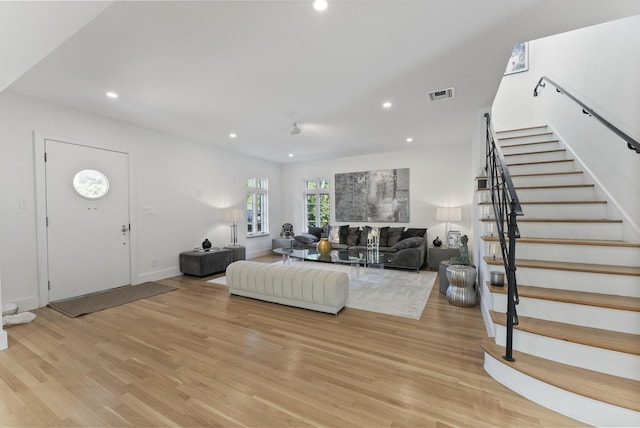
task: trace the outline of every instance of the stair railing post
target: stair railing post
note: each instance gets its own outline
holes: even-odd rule
[[[516,305],[520,302],[517,292],[515,255],[516,245],[516,239],[518,236],[516,214],[515,208],[512,201],[511,208],[508,218],[508,242],[509,250],[503,252],[503,258],[506,254],[506,267],[508,292],[507,319],[507,331],[505,360],[512,362],[516,360],[513,357],[513,327],[519,323],[516,309]]]
[[[516,278],[516,264],[515,255],[516,239],[520,237],[516,217],[523,214],[509,171],[501,151],[496,145],[491,124],[490,115],[486,112],[486,161],[485,168],[488,180],[495,220],[497,228],[504,268],[506,273],[508,290],[507,303],[507,325],[505,354],[504,359],[513,362],[513,332],[514,326],[519,324],[516,306],[519,302]]]

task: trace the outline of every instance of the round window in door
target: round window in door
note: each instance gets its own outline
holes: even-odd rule
[[[91,200],[95,200],[103,197],[109,192],[109,181],[105,174],[99,171],[90,169],[86,169],[78,172],[73,179],[73,185],[74,189],[80,196]]]

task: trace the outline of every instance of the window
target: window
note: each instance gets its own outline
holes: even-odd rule
[[[268,226],[268,180],[261,178],[252,178],[247,178],[247,198],[246,202],[247,216],[247,236],[251,236],[264,235],[269,233]]]
[[[86,169],[78,172],[73,179],[73,189],[81,196],[91,200],[95,200],[101,198],[107,194],[109,190],[109,181],[105,174],[99,171],[90,169]]]
[[[319,179],[309,179],[304,181],[305,193],[305,223],[307,227],[319,227],[328,226],[330,222],[330,215],[331,209],[329,180]]]

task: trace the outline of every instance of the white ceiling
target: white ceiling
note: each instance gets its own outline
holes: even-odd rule
[[[638,13],[640,4],[637,0],[455,0],[331,1],[324,13],[313,11],[310,0],[290,1],[108,2],[0,2],[0,14],[5,38],[17,42],[0,44],[0,78],[12,91],[77,109],[205,142],[281,163],[333,158],[366,153],[396,151],[470,141],[479,112],[491,104],[513,44]],[[456,87],[456,99],[429,103],[427,91]],[[303,133],[291,137],[292,122],[298,122]],[[117,101],[105,97],[107,90],[119,93]],[[380,106],[386,99],[394,104],[389,111]],[[415,140],[410,145],[404,141],[409,135]],[[238,134],[235,140],[229,138],[230,131]]]

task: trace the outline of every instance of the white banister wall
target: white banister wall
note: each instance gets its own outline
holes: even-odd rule
[[[8,345],[7,335],[3,328],[2,324],[0,322],[0,350],[2,350],[7,349]],[[1,282],[1,272],[0,274],[0,308],[2,308],[2,294],[1,289],[2,291]]]
[[[532,90],[541,76],[546,75],[633,138],[640,140],[639,104],[640,82],[637,77],[640,72],[640,55],[634,54],[640,51],[640,15],[531,41],[529,45],[529,71],[506,76],[502,80],[492,108],[495,130],[511,129],[527,126],[549,124],[570,149],[572,156],[583,163],[586,171],[612,201],[612,211],[606,215],[625,219],[625,240],[637,240],[640,233],[640,180],[640,155],[628,149],[625,142],[608,130],[595,119],[583,114],[581,108],[566,97],[559,95],[550,83],[534,99]]]

